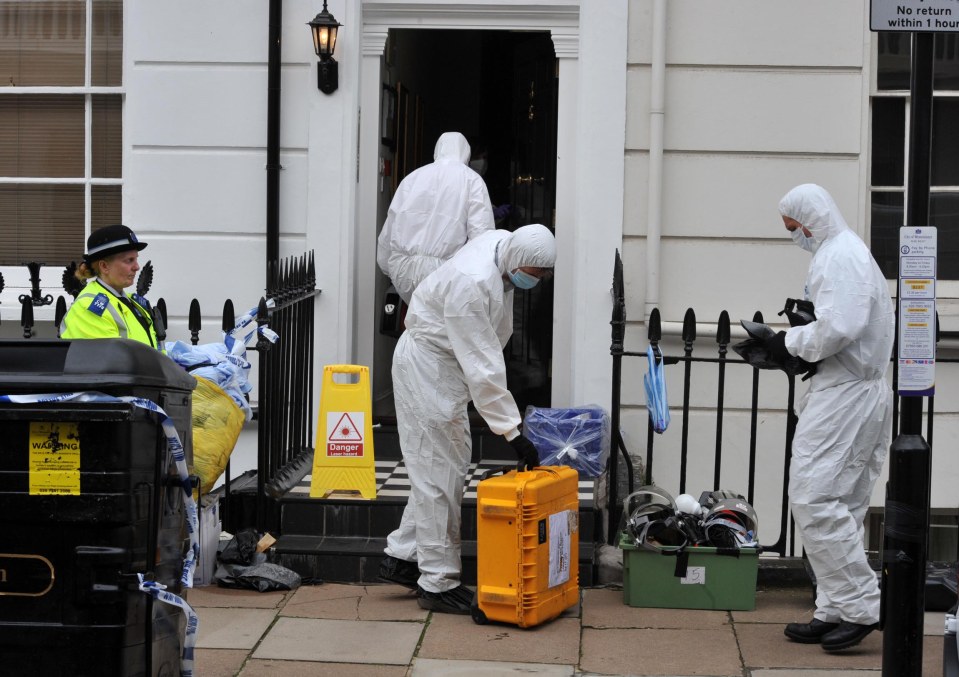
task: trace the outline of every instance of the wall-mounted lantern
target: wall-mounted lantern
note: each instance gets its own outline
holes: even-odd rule
[[[341,25],[327,9],[327,2],[324,0],[322,11],[308,23],[312,31],[315,53],[319,57],[318,68],[318,89],[326,94],[332,94],[338,87],[338,65],[333,57],[338,29]]]

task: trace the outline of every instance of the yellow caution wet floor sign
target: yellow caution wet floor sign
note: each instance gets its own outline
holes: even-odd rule
[[[349,491],[358,492],[364,498],[373,499],[376,495],[375,468],[372,430],[371,397],[368,367],[355,365],[326,365],[324,369],[317,427],[317,438],[311,480],[310,497],[315,498],[325,497],[332,492]],[[349,375],[353,382],[336,382],[335,375]]]

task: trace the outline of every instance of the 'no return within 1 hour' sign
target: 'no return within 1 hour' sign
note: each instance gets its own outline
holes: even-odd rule
[[[871,0],[870,27],[871,31],[908,32],[959,32],[959,0]]]

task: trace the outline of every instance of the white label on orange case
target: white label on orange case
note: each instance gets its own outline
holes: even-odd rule
[[[563,511],[549,516],[548,536],[549,556],[549,580],[548,587],[551,588],[566,583],[570,577],[571,555],[572,557],[570,530],[570,511]]]

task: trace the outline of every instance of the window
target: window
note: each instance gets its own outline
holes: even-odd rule
[[[59,267],[80,258],[88,231],[121,221],[122,93],[122,0],[0,0],[0,225],[0,265],[21,265],[31,261]]]
[[[876,81],[872,99],[871,179],[871,245],[874,256],[888,279],[897,279],[899,229],[905,222],[906,183],[908,179],[909,101],[912,33],[879,33],[877,41]],[[959,117],[959,33],[935,33],[934,38],[933,97],[930,190],[930,224],[938,228],[939,280],[959,280],[959,153],[954,152],[959,145],[959,130],[954,123]]]

